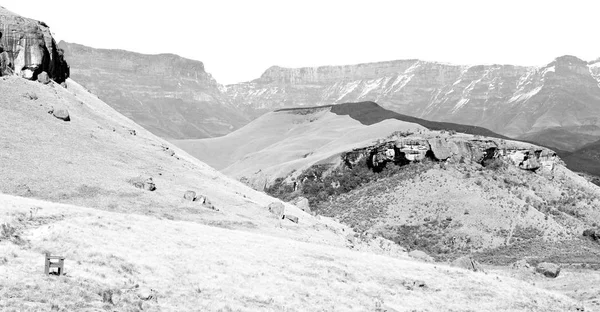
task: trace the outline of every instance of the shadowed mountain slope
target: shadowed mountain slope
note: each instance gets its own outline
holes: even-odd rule
[[[71,76],[118,111],[158,136],[171,139],[194,138],[202,138],[225,135],[250,121],[230,104],[227,96],[222,93],[222,87],[205,71],[203,63],[171,54],[148,55],[120,50],[98,49],[62,41],[59,43],[71,65]]]

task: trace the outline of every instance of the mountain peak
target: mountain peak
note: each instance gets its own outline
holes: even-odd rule
[[[572,64],[583,65],[587,64],[587,62],[575,56],[571,55],[564,55],[559,57],[558,57],[553,61],[556,62],[558,64]]]

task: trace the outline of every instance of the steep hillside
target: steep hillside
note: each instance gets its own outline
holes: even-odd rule
[[[230,104],[227,96],[222,93],[221,86],[205,70],[202,62],[187,59],[171,54],[148,55],[120,50],[96,49],[72,43],[60,42],[59,44],[70,64],[72,77],[118,111],[158,136],[175,139],[192,138],[202,138],[225,135],[250,121]]]
[[[46,85],[13,77],[1,77],[0,82],[0,114],[6,119],[0,125],[0,189],[0,193],[11,194],[120,212],[152,215],[160,218],[191,221],[229,228],[237,228],[264,233],[283,231],[265,208],[273,199],[230,179],[179,149],[153,135],[117,112],[72,80],[67,80],[67,89],[53,83]],[[334,244],[345,245],[345,240],[332,232],[311,230],[311,226],[319,221],[290,205],[287,211],[303,220],[299,227],[290,222],[284,222],[285,236],[306,240],[324,240]],[[196,192],[198,196],[206,196],[217,210],[210,209],[199,203],[182,199],[187,190]],[[135,187],[139,183],[143,183],[150,177],[157,190],[151,191]],[[69,121],[59,120],[61,110],[69,113]]]
[[[330,66],[292,69],[277,67],[269,68],[258,80],[227,86],[227,93],[241,110],[253,109],[260,113],[281,108],[322,105],[348,102],[375,101],[393,111],[430,120],[480,126],[510,137],[521,137],[535,139],[540,136],[551,137],[542,143],[563,149],[573,150],[600,138],[600,95],[598,63],[589,64],[573,56],[563,56],[541,68],[506,65],[463,66],[413,60],[406,60],[343,66]],[[553,131],[558,127],[566,133],[555,137],[545,131]]]
[[[565,161],[569,167],[574,170],[589,173],[596,176],[596,177],[600,177],[600,140],[592,143],[588,144],[581,148],[571,153],[565,157]]]

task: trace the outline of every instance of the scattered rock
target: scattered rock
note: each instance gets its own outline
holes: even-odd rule
[[[156,187],[152,179],[153,178],[148,178],[144,183],[144,189],[150,191],[155,191],[156,189]]]
[[[54,109],[54,108],[49,111],[49,113],[50,113],[55,117],[64,121],[70,121],[70,116],[68,110],[64,109]]]
[[[356,242],[356,236],[355,238],[354,234],[348,234],[347,236],[346,234],[346,239],[350,244],[354,245]]]
[[[286,213],[285,218],[295,223],[298,223],[298,217],[297,217],[293,215],[287,215]]]
[[[44,71],[39,74],[38,73],[37,81],[43,84],[47,84],[50,83],[50,79],[48,75],[45,71]]]
[[[561,268],[559,265],[552,263],[545,262],[538,264],[536,267],[536,272],[540,273],[547,277],[551,278],[555,278],[559,275]]]
[[[275,215],[277,219],[283,219],[285,211],[285,209],[284,205],[280,202],[272,202],[272,203],[268,205],[268,211]]]
[[[464,256],[458,258],[451,263],[452,266],[462,268],[476,272],[482,272],[483,270],[480,264],[469,256]]]
[[[142,182],[140,178],[138,178],[130,180],[130,183],[134,185],[137,189],[138,188],[150,191],[155,191],[156,189],[155,183],[153,181],[151,177]]]
[[[402,281],[402,285],[408,290],[425,289],[427,289],[428,288],[426,283],[424,281],[420,280],[404,280],[406,281]]]
[[[593,229],[587,229],[583,231],[583,235],[584,237],[588,237],[593,240],[596,241],[600,240],[600,231],[597,231]]]
[[[219,211],[206,196],[202,195],[198,195],[200,196],[196,196],[196,201],[203,205],[206,208],[211,209],[217,211]]]
[[[189,191],[189,190],[185,192],[183,198],[190,201],[195,201],[196,199],[196,193],[193,191]]]
[[[136,136],[137,135],[136,130],[130,129],[128,131],[130,135]]]
[[[303,197],[299,197],[294,200],[291,203],[299,208],[303,211],[309,213],[311,213],[311,209],[309,204],[309,200],[307,198]]]
[[[510,266],[512,269],[521,270],[526,269],[530,269],[531,267],[527,262],[526,260],[522,259],[511,264]]]
[[[434,261],[433,258],[426,253],[422,251],[418,250],[413,250],[408,253],[409,256],[415,259],[420,260],[426,262],[432,262]]]
[[[142,287],[137,289],[136,294],[137,295],[139,299],[147,301],[147,300],[156,299],[156,292],[153,290],[149,288],[145,287]]]

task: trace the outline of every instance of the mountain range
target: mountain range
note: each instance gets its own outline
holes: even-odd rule
[[[587,62],[572,56],[561,56],[541,68],[506,65],[455,65],[417,60],[403,60],[340,66],[296,68],[270,67],[256,80],[224,86],[218,83],[205,71],[202,62],[182,58],[171,54],[147,55],[119,50],[96,49],[72,43],[60,42],[60,46],[70,61],[72,76],[101,98],[154,133],[165,138],[178,140],[207,138],[225,135],[267,112],[279,109],[367,101],[375,101],[383,107],[398,113],[434,121],[441,121],[482,127],[505,136],[546,146],[557,150],[569,165],[591,173],[598,172],[582,159],[577,149],[587,146],[587,154],[593,153],[588,145],[600,140],[600,59]]]
[[[117,50],[95,49],[61,41],[60,46],[70,60],[73,77],[118,109],[160,135],[177,139],[190,139],[220,136],[232,131],[266,112],[284,108],[326,105],[350,102],[374,101],[386,108],[399,113],[434,121],[443,121],[483,127],[508,137],[531,141],[565,151],[571,151],[600,139],[600,60],[587,62],[572,56],[562,56],[543,67],[527,67],[508,65],[454,65],[416,60],[404,60],[341,66],[294,68],[271,67],[259,78],[252,81],[224,86],[219,84],[205,71],[202,63],[166,54],[152,56]]]
[[[81,45],[68,43],[61,41],[58,45],[63,51],[70,64],[74,78],[121,113],[135,121],[155,134],[168,139],[203,138],[224,135],[247,123],[249,119],[232,106],[221,85],[216,82],[205,70],[202,62],[188,59],[172,54],[148,55],[120,50],[95,49]]]
[[[343,66],[329,66],[306,68],[292,68],[270,67],[258,80],[227,86],[227,92],[234,104],[242,109],[252,108],[258,112],[288,107],[298,107],[364,101],[374,101],[386,108],[399,113],[435,121],[443,121],[480,126],[509,137],[528,140],[570,152],[600,138],[600,63],[596,61],[589,63],[572,56],[562,56],[543,67],[525,67],[509,65],[489,65],[467,66],[446,64],[416,60],[404,60]]]

